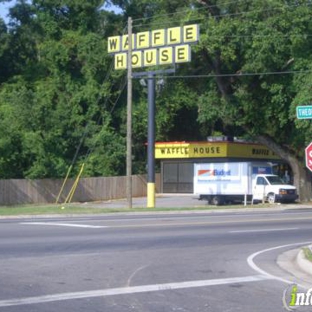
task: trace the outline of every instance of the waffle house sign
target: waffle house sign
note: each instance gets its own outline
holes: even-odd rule
[[[165,142],[167,143],[160,142],[155,143],[155,159],[168,159],[203,158],[236,158],[259,159],[275,160],[280,158],[273,152],[266,147],[260,144],[256,144],[229,142]]]
[[[199,25],[194,24],[180,27],[175,27],[171,28],[140,32],[132,35],[132,68],[137,68],[161,65],[168,65],[178,63],[191,62],[191,51],[190,44],[195,43],[199,40]],[[129,48],[129,39],[127,34],[122,36],[108,37],[108,53],[114,54],[114,64],[116,70],[127,69],[127,52]]]

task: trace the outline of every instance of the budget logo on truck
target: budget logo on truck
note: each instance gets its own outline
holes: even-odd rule
[[[227,171],[223,169],[220,170],[216,169],[211,170],[209,169],[201,169],[203,170],[198,170],[198,176],[230,176],[231,174],[231,170],[227,170]]]
[[[231,170],[217,169],[200,169],[197,171],[197,175],[199,179],[201,178],[205,179],[222,177],[226,177],[231,176]]]

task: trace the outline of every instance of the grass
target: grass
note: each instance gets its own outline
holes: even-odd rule
[[[72,214],[96,214],[100,213],[119,212],[123,212],[127,209],[112,209],[84,207],[71,205],[64,206],[58,205],[29,205],[25,206],[10,206],[0,207],[0,216],[9,216],[32,215],[52,215],[59,214],[63,215]]]
[[[153,208],[133,207],[132,209],[124,208],[102,208],[96,207],[92,204],[88,205],[88,204],[81,205],[69,204],[63,206],[60,204],[49,204],[45,205],[30,205],[8,206],[4,206],[0,207],[0,216],[22,216],[45,215],[54,215],[59,214],[64,215],[95,214],[111,213],[126,212],[155,212],[178,211],[193,211],[197,210],[202,211],[206,211],[220,209],[228,209],[251,208],[260,208],[267,209],[273,206],[267,204],[247,205],[249,206],[237,205],[211,206],[189,207],[165,207]]]
[[[311,248],[307,247],[305,247],[304,249],[303,247],[304,254],[306,259],[312,262],[312,252]]]

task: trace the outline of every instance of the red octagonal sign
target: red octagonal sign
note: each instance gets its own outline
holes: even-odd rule
[[[305,152],[306,167],[311,171],[312,171],[312,142],[306,147]]]

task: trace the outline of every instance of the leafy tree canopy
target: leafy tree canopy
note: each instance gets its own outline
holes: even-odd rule
[[[192,47],[192,63],[176,66],[175,76],[161,77],[165,83],[157,86],[157,140],[200,140],[214,133],[221,133],[225,135],[250,137],[267,145],[292,165],[297,186],[301,188],[310,177],[304,170],[303,151],[306,144],[310,141],[312,130],[309,121],[296,121],[296,106],[311,103],[312,41],[311,0],[253,0],[235,1],[213,0],[179,0],[167,1],[127,0],[93,1],[73,0],[19,0],[10,11],[10,22],[7,26],[0,20],[0,113],[2,117],[0,148],[0,177],[62,177],[73,160],[79,163],[86,161],[86,175],[124,174],[126,122],[125,72],[112,70],[112,56],[107,54],[106,37],[126,33],[127,20],[130,15],[133,19],[133,32],[177,26],[196,23],[200,25],[200,42]],[[147,92],[134,78],[133,91],[133,138],[134,172],[145,172],[145,151],[147,120]],[[108,10],[118,6],[118,14]]]

